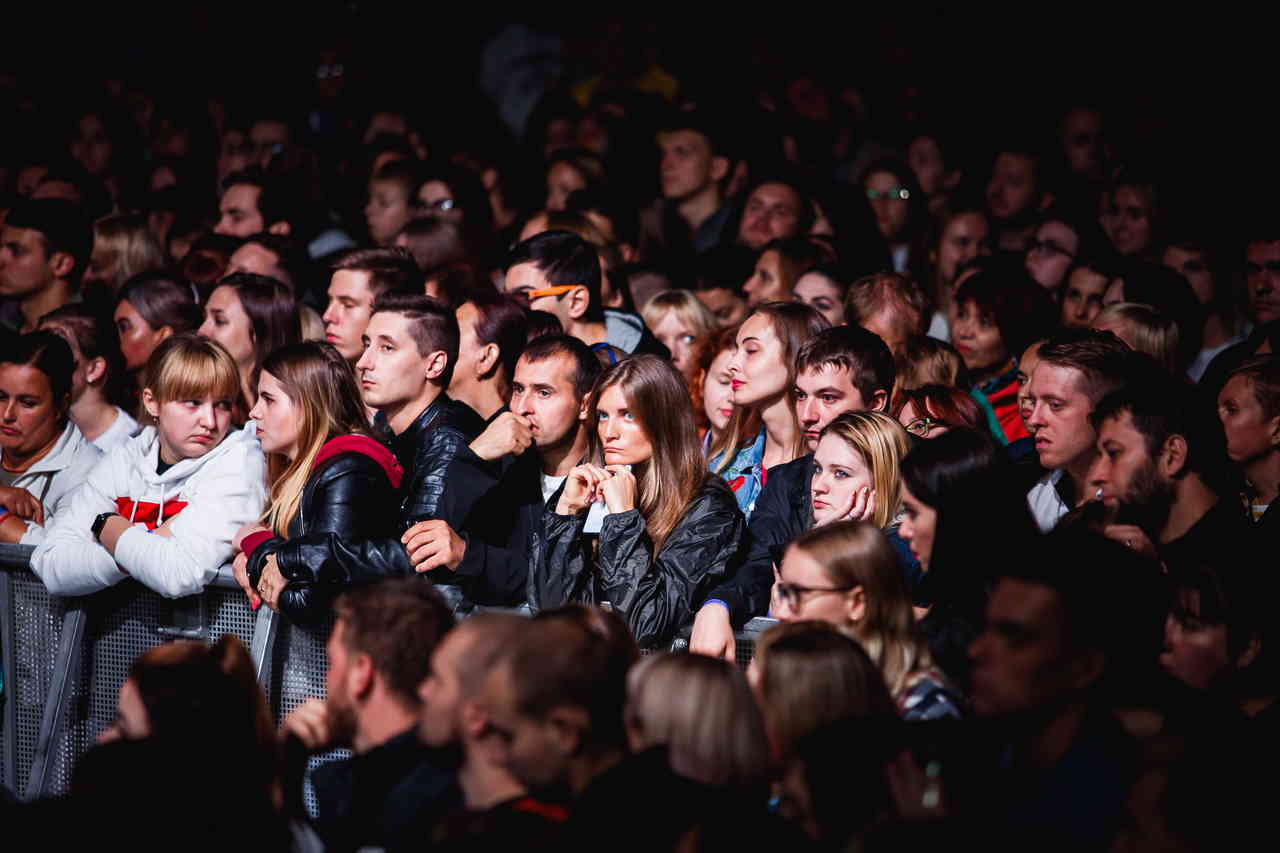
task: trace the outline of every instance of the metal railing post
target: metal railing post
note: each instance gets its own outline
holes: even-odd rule
[[[82,601],[69,608],[64,616],[57,660],[61,663],[54,670],[54,675],[45,704],[40,733],[33,756],[30,774],[25,790],[25,800],[56,793],[48,788],[50,753],[64,726],[65,715],[69,712],[67,700],[79,678],[87,623],[87,608]]]

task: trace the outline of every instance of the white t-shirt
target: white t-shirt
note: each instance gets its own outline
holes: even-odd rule
[[[603,518],[607,511],[606,506],[601,500],[592,504],[589,508],[584,530],[585,533],[599,533],[601,529]],[[567,476],[553,476],[542,473],[541,482],[543,500],[544,506],[565,480]]]
[[[567,478],[566,476],[554,476],[543,473],[541,476],[541,486],[544,506],[549,501],[552,495],[557,491]]]

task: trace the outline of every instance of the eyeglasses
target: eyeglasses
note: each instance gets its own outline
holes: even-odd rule
[[[455,209],[457,203],[452,199],[447,198],[443,199],[439,199],[433,202],[427,203],[419,201],[415,203],[415,207],[422,210],[445,212]]]
[[[906,200],[910,198],[910,193],[908,189],[901,187],[892,187],[882,191],[877,191],[869,188],[866,192],[868,200],[874,201],[882,198],[898,200]]]
[[[802,606],[805,596],[812,594],[820,594],[840,592],[846,592],[859,586],[858,584],[836,587],[811,587],[785,582],[778,582],[775,587],[780,600],[792,611],[798,611]]]
[[[1068,258],[1074,259],[1076,257],[1074,253],[1068,251],[1052,242],[1046,241],[1035,240],[1030,243],[1028,250],[1030,252],[1046,252],[1052,254],[1060,254]]]
[[[932,430],[939,427],[947,427],[950,425],[943,421],[927,416],[923,416],[915,419],[905,426],[906,431],[919,437],[927,437]]]

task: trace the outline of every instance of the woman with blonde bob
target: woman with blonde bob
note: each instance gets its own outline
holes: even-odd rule
[[[895,551],[879,529],[867,522],[845,521],[812,530],[793,541],[784,555],[775,587],[776,614],[781,621],[820,620],[855,638],[881,672],[902,716],[910,721],[960,716],[961,698],[933,663],[926,643],[916,632],[911,601]]]
[[[1091,324],[1093,329],[1112,332],[1135,351],[1149,355],[1173,374],[1178,374],[1180,335],[1177,323],[1149,305],[1130,302],[1120,302],[1105,306],[1095,317]]]
[[[906,433],[893,418],[875,410],[843,413],[824,428],[814,453],[814,472],[811,484],[811,508],[812,526],[820,526],[842,520],[867,520],[882,529],[890,528],[901,512],[898,465],[910,448]]]
[[[188,334],[171,336],[160,343],[148,363],[142,387],[142,402],[155,424],[106,454],[71,497],[70,507],[60,513],[31,557],[31,567],[54,595],[83,595],[108,587],[130,576],[168,598],[198,594],[233,556],[232,543],[238,530],[260,515],[265,499],[265,462],[254,429],[231,430],[232,407],[241,387],[236,361],[217,343]]]
[[[708,589],[725,575],[730,559],[736,554],[744,522],[728,488],[705,470],[688,390],[670,363],[650,355],[633,356],[605,370],[588,399],[589,461],[570,470],[556,506],[545,511],[543,530],[530,561],[529,602],[534,611],[555,608],[571,601],[607,603],[627,622],[642,649],[666,644],[691,617]],[[586,529],[591,506],[601,502],[603,513],[597,548],[592,549]]]
[[[351,538],[392,538],[397,535],[398,507],[397,493],[403,473],[392,452],[371,436],[353,371],[343,356],[330,343],[302,342],[277,349],[264,360],[258,380],[258,400],[250,414],[269,462],[270,502],[259,523],[245,526],[237,536],[236,576],[255,610],[261,602],[299,622],[313,622],[327,615],[329,599],[343,589],[330,578],[321,579],[322,562],[302,537],[331,533]]]
[[[709,342],[719,327],[714,316],[692,292],[687,290],[667,290],[654,295],[644,306],[641,312],[645,324],[659,340],[670,350],[672,363],[685,379],[692,392],[700,378],[699,363],[701,351]]]
[[[115,214],[98,219],[94,224],[94,236],[91,256],[82,281],[86,296],[93,296],[96,288],[103,288],[96,296],[105,304],[114,302],[123,284],[135,275],[164,268],[166,260],[163,249],[148,226],[145,217],[137,214]]]
[[[709,469],[730,484],[742,512],[749,519],[767,476],[766,470],[804,455],[808,448],[795,411],[796,356],[804,343],[830,325],[813,307],[796,302],[770,302],[756,307],[739,327],[733,353],[725,367],[731,381],[730,403],[735,407],[731,418],[709,450]]]
[[[739,790],[764,789],[770,777],[771,763],[764,722],[747,682],[735,664],[698,655],[666,653],[644,657],[630,669],[627,679],[628,696],[624,719],[633,754],[657,746],[667,746],[672,770],[682,776],[713,787]]]

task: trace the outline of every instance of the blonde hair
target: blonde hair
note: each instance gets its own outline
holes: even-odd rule
[[[270,500],[262,519],[278,536],[286,537],[290,522],[297,516],[303,493],[319,451],[327,441],[340,435],[370,434],[352,367],[332,345],[322,342],[303,342],[285,346],[273,351],[263,362],[261,373],[268,373],[279,383],[298,413],[299,427],[297,450],[292,460],[279,453],[268,453],[268,474],[271,485]]]
[[[785,393],[794,428],[793,446],[788,449],[788,462],[808,452],[803,432],[795,413],[794,385],[797,371],[796,358],[803,344],[819,332],[831,327],[829,322],[812,307],[799,302],[769,302],[758,306],[744,319],[743,324],[758,314],[766,317],[782,346],[782,358],[787,370],[787,377]],[[723,454],[715,471],[718,475],[731,464],[733,456],[741,447],[755,439],[761,422],[759,406],[734,406],[734,412],[725,428],[709,450],[708,457],[712,459]],[[737,349],[736,340],[733,349]]]
[[[876,411],[857,411],[841,414],[823,429],[821,437],[831,434],[841,439],[861,457],[871,474],[876,497],[875,513],[873,523],[880,528],[888,527],[901,511],[899,464],[910,448],[906,432],[898,422],[884,413]]]
[[[137,214],[115,214],[98,219],[94,224],[93,248],[105,255],[113,268],[109,276],[112,293],[117,293],[124,282],[140,273],[162,268],[165,264],[164,252],[159,242],[149,228],[144,217]]]
[[[652,446],[652,457],[634,468],[638,484],[638,507],[643,517],[656,555],[667,537],[683,517],[706,480],[707,474],[694,421],[691,400],[683,379],[668,362],[653,355],[630,356],[602,372],[589,398],[589,458],[603,466],[603,450],[598,431],[598,403],[604,391],[614,385],[620,386],[629,407]]]
[[[157,346],[146,365],[144,386],[159,403],[179,400],[203,398],[210,395],[232,401],[237,400],[241,392],[241,382],[239,368],[230,354],[218,343],[190,332],[169,336]]]
[[[1177,373],[1178,352],[1180,340],[1177,324],[1152,306],[1140,303],[1122,302],[1106,306],[1096,315],[1091,325],[1096,329],[1108,323],[1116,323],[1125,326],[1127,334],[1120,337],[1136,351],[1149,355],[1171,372]]]
[[[709,339],[719,328],[715,318],[709,309],[689,290],[672,290],[658,292],[641,308],[641,314],[646,325],[651,329],[659,323],[670,313],[676,313],[684,326],[692,332],[700,344]]]
[[[862,521],[838,522],[808,531],[793,541],[789,547],[799,550],[823,567],[833,586],[862,587],[865,598],[865,611],[861,620],[841,627],[855,638],[879,668],[892,695],[900,696],[911,686],[913,673],[933,666],[927,646],[916,632],[911,600],[897,556],[880,529],[871,523]]]
[[[728,662],[699,655],[663,653],[644,657],[628,671],[625,719],[629,731],[643,750],[657,745],[668,747],[671,768],[680,775],[714,787],[747,787],[768,782],[770,758],[763,716],[740,670]]]
[[[833,722],[896,715],[897,711],[880,671],[857,641],[827,623],[814,620],[780,623],[763,634],[757,644],[754,666],[759,674],[758,688],[764,716],[775,753],[780,758],[787,758],[800,738]]]
[[[962,357],[951,344],[926,336],[917,336],[907,342],[896,359],[895,397],[901,391],[913,390],[928,385],[940,385],[956,388],[967,387],[966,371]]]

